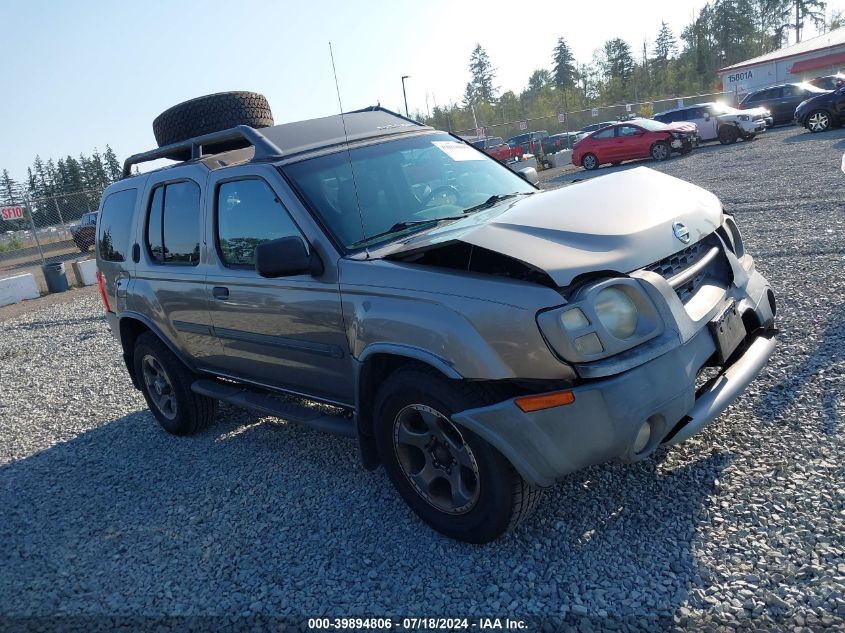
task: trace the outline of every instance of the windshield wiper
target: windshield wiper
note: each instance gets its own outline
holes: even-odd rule
[[[491,196],[483,203],[468,208],[463,211],[464,214],[468,214],[474,212],[486,209],[504,200],[521,195],[531,195],[535,192],[515,192],[507,194],[495,194]]]
[[[402,232],[408,229],[425,225],[434,226],[442,222],[461,219],[465,216],[451,216],[411,221],[403,221],[395,224],[385,231],[366,238],[350,245],[352,247],[358,247],[372,242],[376,240],[393,234]]]

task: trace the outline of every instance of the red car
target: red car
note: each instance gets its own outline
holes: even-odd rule
[[[476,148],[480,149],[500,162],[505,163],[513,158],[513,150],[509,145],[505,143],[501,137],[489,137],[484,139],[480,139],[472,143]]]
[[[695,146],[697,137],[694,124],[684,123],[672,126],[649,119],[634,119],[611,125],[595,132],[578,142],[573,150],[572,163],[587,170],[593,170],[606,163],[616,165],[626,160],[649,158],[660,161],[668,159],[673,152],[687,153]]]

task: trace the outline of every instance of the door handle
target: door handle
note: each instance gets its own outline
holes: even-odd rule
[[[214,298],[221,300],[225,300],[229,298],[229,289],[225,287],[215,286],[212,290],[212,294]]]

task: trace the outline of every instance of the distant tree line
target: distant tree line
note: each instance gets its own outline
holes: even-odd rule
[[[81,153],[78,159],[70,156],[55,161],[51,158],[46,161],[36,156],[32,166],[28,168],[26,180],[21,182],[13,179],[6,168],[0,174],[0,205],[21,205],[27,197],[32,202],[36,227],[77,220],[87,211],[97,209],[102,191],[109,185],[122,177],[122,166],[113,150],[107,145],[102,155],[96,148],[89,157]],[[0,230],[15,230],[29,227],[29,219],[15,222],[3,222]]]
[[[825,2],[818,0],[714,0],[704,5],[677,37],[665,22],[661,23],[653,40],[646,40],[634,47],[621,38],[612,38],[595,51],[590,62],[577,62],[564,37],[559,38],[553,48],[549,67],[535,69],[528,79],[526,88],[518,93],[508,90],[500,94],[495,82],[496,70],[483,47],[478,43],[471,55],[469,67],[470,79],[466,86],[462,102],[436,107],[430,112],[414,114],[417,119],[440,129],[467,130],[474,127],[544,117],[559,111],[576,111],[596,106],[649,101],[660,97],[673,97],[712,92],[718,88],[717,69],[778,49],[794,34],[793,40],[800,41],[809,23],[822,32],[845,26],[842,13],[835,11],[828,17]]]

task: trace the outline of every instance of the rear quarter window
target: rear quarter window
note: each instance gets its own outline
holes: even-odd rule
[[[100,258],[105,261],[122,262],[126,260],[129,251],[134,212],[137,198],[137,189],[132,188],[113,193],[107,196],[103,203],[97,241],[97,248]]]

